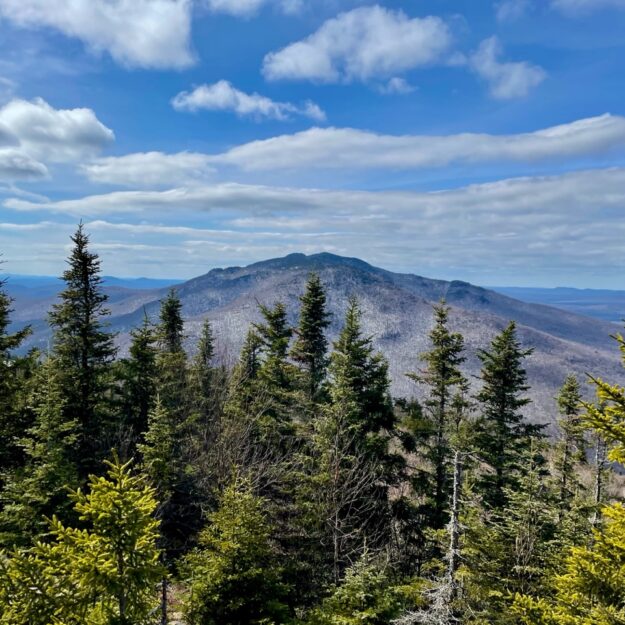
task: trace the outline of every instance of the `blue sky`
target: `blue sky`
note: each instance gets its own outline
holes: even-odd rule
[[[71,0],[0,0],[0,250],[10,273],[56,274],[62,270],[70,233],[82,218],[108,275],[191,278],[217,266],[243,264],[296,251],[325,251],[359,257],[389,269],[483,284],[625,288],[625,0],[416,0],[378,3],[353,0]]]

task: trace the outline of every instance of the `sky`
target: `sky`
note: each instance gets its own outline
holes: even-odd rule
[[[239,265],[296,252],[326,252],[357,257],[391,270],[487,285],[625,288],[625,0],[416,0],[368,2],[361,0],[0,0],[0,249],[4,272],[55,275],[63,271],[72,233],[82,219],[106,275],[189,278],[218,267]]]

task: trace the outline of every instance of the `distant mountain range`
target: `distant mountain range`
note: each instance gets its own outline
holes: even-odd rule
[[[560,308],[576,313],[622,324],[625,317],[625,291],[592,289],[579,289],[562,287],[554,288],[497,287],[490,287],[494,291],[526,302],[543,304]]]
[[[404,374],[420,367],[419,354],[428,348],[428,332],[432,323],[432,304],[444,298],[452,308],[451,327],[465,335],[467,347],[466,371],[474,377],[479,371],[478,349],[487,346],[490,339],[512,319],[518,322],[521,341],[535,350],[527,364],[533,402],[527,415],[538,421],[553,421],[555,415],[554,396],[567,374],[573,372],[582,378],[587,371],[617,381],[621,373],[618,350],[609,335],[618,329],[614,324],[541,304],[524,302],[503,293],[458,281],[433,280],[415,275],[394,273],[372,266],[361,260],[324,253],[311,255],[294,254],[241,267],[211,270],[207,274],[175,285],[182,302],[189,349],[192,350],[204,318],[208,317],[213,324],[221,360],[234,362],[250,323],[259,320],[258,303],[270,305],[279,300],[285,302],[292,324],[297,320],[298,301],[310,270],[318,273],[327,289],[332,322],[328,335],[333,339],[340,329],[348,297],[354,294],[361,302],[364,330],[374,338],[375,345],[389,358],[394,394],[419,396],[420,391]],[[130,329],[141,323],[144,313],[156,321],[161,300],[174,281],[126,280],[106,278],[105,282],[111,313],[111,330],[116,332],[121,354],[127,349]],[[50,334],[45,319],[60,284],[55,279],[13,276],[8,282],[9,293],[15,298],[14,325],[31,323],[34,331],[28,346],[46,347]]]

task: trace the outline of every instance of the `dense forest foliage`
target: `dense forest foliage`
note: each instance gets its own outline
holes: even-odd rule
[[[98,257],[90,251],[88,237],[80,225],[74,236],[62,291],[48,318],[55,337],[48,351],[17,355],[30,328],[10,331],[11,300],[0,285],[0,622],[9,625],[136,625],[177,622],[193,625],[321,625],[452,624],[603,625],[625,623],[625,509],[616,497],[614,468],[625,461],[625,389],[589,376],[596,389],[596,402],[582,401],[582,380],[567,378],[553,404],[558,417],[556,435],[526,421],[523,412],[529,401],[524,362],[532,351],[521,345],[513,322],[479,351],[481,377],[471,383],[462,370],[466,355],[463,337],[453,331],[444,301],[434,307],[429,351],[414,355],[414,372],[407,372],[423,400],[390,397],[387,361],[362,331],[359,302],[350,300],[340,334],[331,346],[326,337],[329,320],[323,283],[312,273],[302,294],[299,321],[291,328],[283,303],[260,307],[262,321],[250,328],[236,365],[229,370],[215,359],[215,338],[207,320],[198,343],[189,347],[175,289],[162,302],[159,320],[134,327],[128,355],[118,358],[114,336],[106,330],[107,310]],[[625,359],[625,339],[615,337]]]

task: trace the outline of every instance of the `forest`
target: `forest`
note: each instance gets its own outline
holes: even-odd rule
[[[54,336],[47,351],[19,349],[31,330],[11,325],[11,299],[0,284],[0,621],[6,625],[381,625],[513,625],[613,625],[625,623],[625,510],[619,496],[620,468],[625,459],[625,389],[611,380],[566,378],[552,405],[558,421],[553,431],[526,420],[524,410],[530,400],[524,365],[532,350],[521,344],[513,321],[479,351],[480,379],[470,380],[463,370],[466,354],[463,337],[453,330],[444,300],[433,307],[428,352],[414,354],[414,370],[407,373],[421,399],[391,397],[387,362],[361,329],[362,312],[356,299],[350,300],[338,339],[329,344],[325,286],[313,272],[302,289],[299,318],[292,328],[282,303],[259,307],[262,321],[251,326],[235,366],[227,368],[217,357],[212,327],[206,320],[196,346],[186,341],[181,304],[174,288],[162,301],[159,318],[132,329],[128,355],[117,354],[114,335],[107,330],[107,298],[103,290],[100,263],[81,224],[72,236],[63,289],[47,317]],[[614,347],[625,355],[625,339],[616,333]],[[586,400],[585,386],[593,386],[594,400]]]

